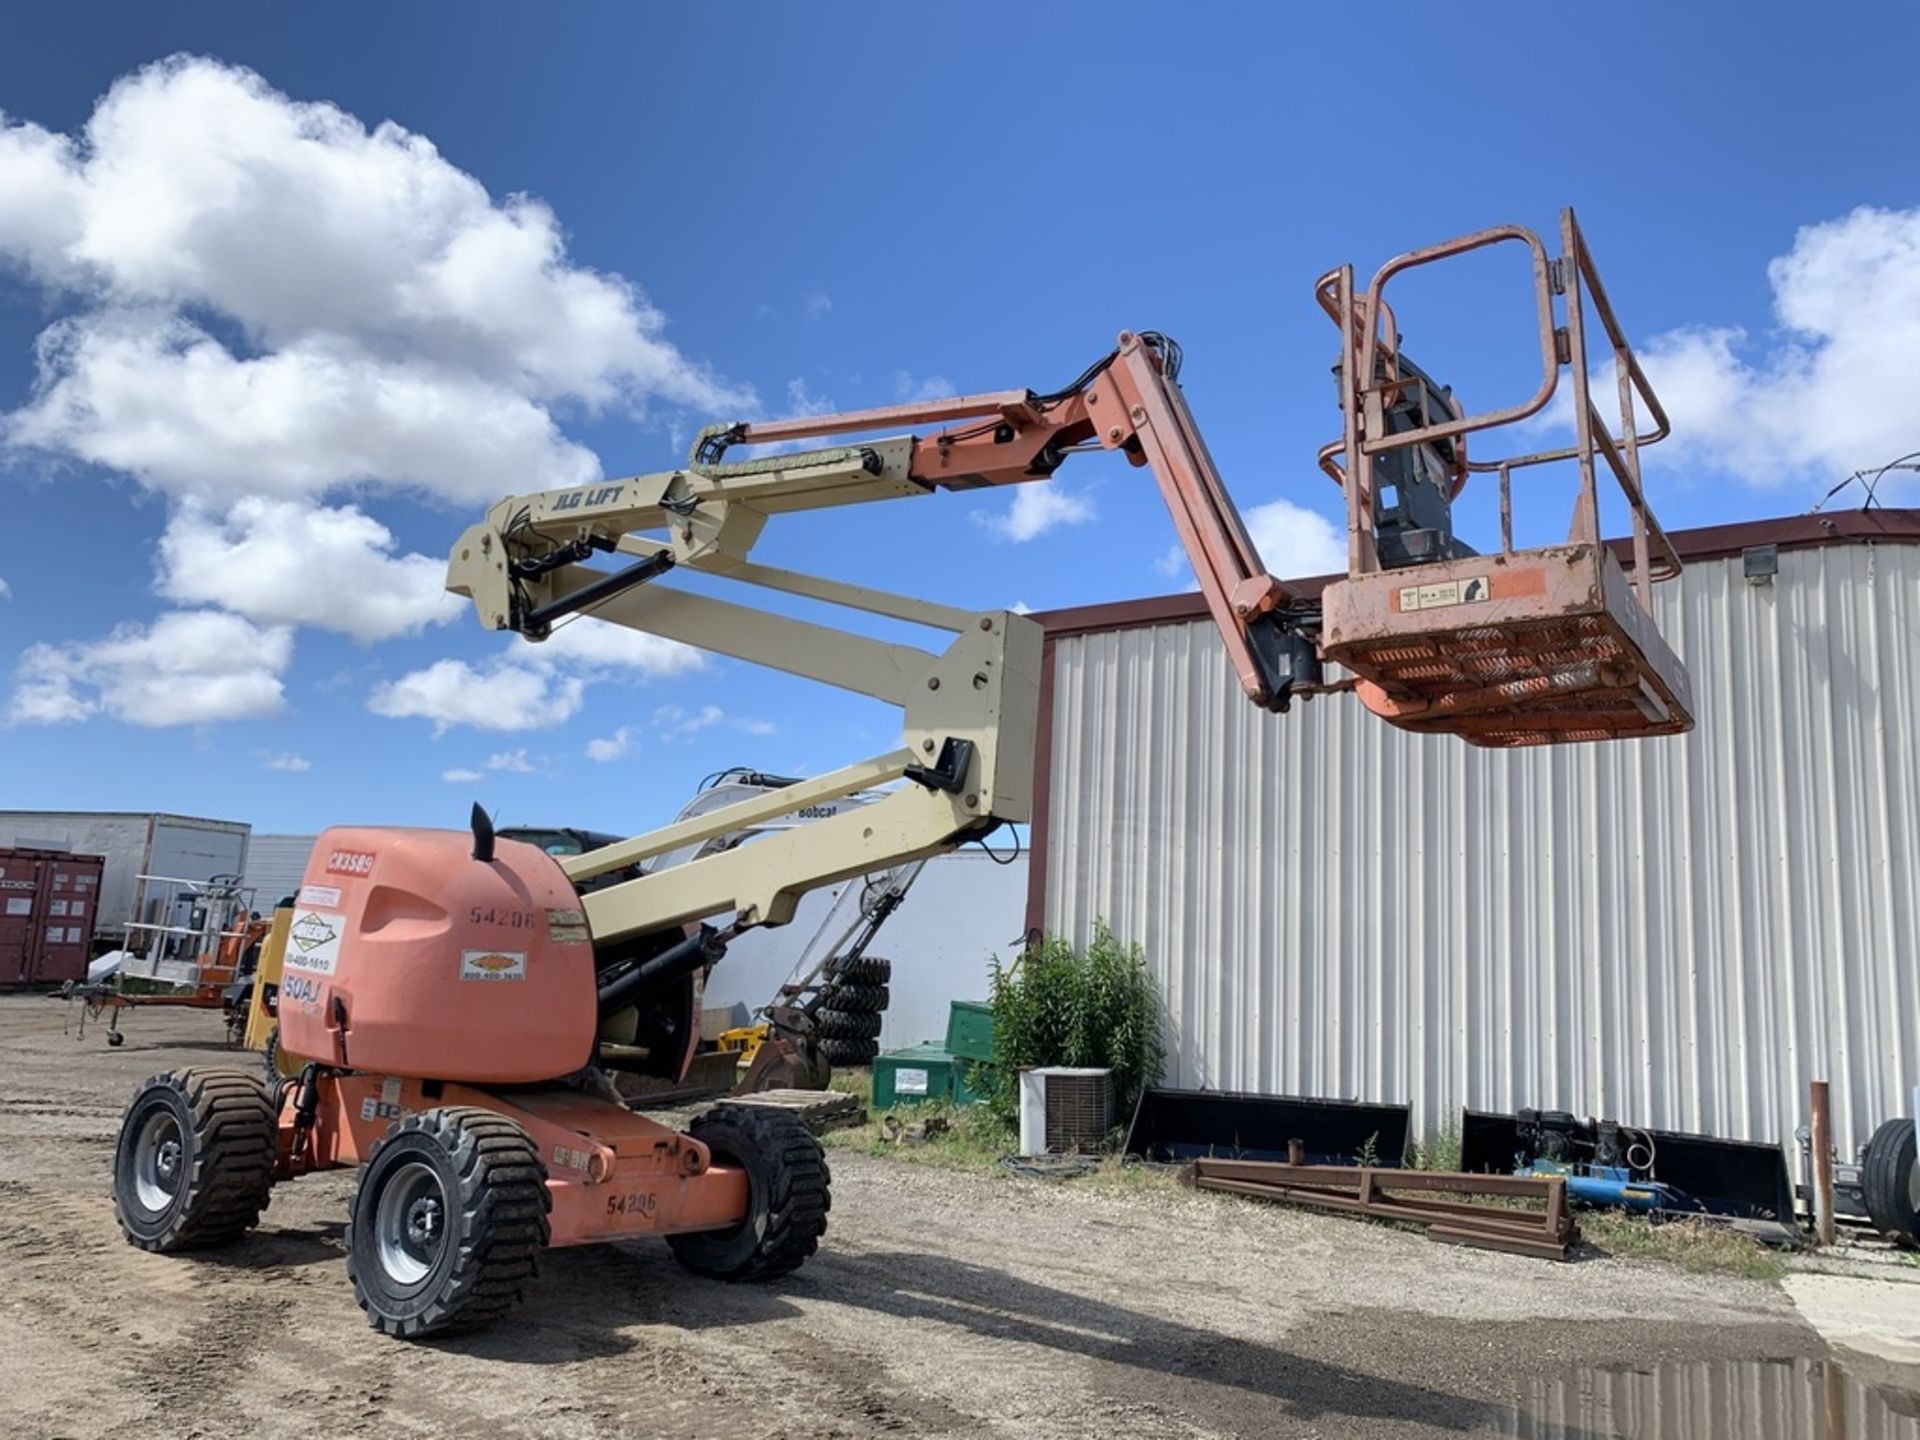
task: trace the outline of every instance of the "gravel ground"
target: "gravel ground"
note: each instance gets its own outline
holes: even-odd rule
[[[346,1282],[341,1239],[353,1176],[312,1176],[279,1188],[258,1232],[236,1247],[187,1260],[145,1255],[121,1241],[109,1201],[112,1140],[132,1085],[156,1070],[251,1061],[220,1049],[221,1021],[207,1012],[134,1013],[124,1048],[108,1050],[97,1029],[76,1040],[60,1001],[0,997],[0,1436],[17,1437],[521,1436],[857,1437],[890,1434],[1014,1437],[1608,1435],[1612,1429],[1534,1429],[1523,1397],[1576,1382],[1583,1368],[1742,1359],[1819,1361],[1826,1351],[1776,1287],[1608,1258],[1566,1266],[1433,1244],[1420,1236],[1202,1194],[1096,1189],[959,1174],[838,1151],[831,1225],[820,1255],[795,1276],[767,1287],[732,1287],[686,1276],[656,1241],[552,1252],[527,1303],[490,1333],[422,1346],[389,1341],[368,1328]]]

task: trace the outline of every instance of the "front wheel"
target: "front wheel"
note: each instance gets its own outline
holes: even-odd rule
[[[667,1242],[681,1264],[697,1273],[729,1281],[762,1281],[792,1272],[816,1251],[830,1208],[830,1176],[822,1144],[797,1115],[758,1105],[718,1105],[695,1120],[689,1130],[693,1138],[708,1146],[716,1163],[743,1168],[750,1184],[747,1217],[728,1229],[670,1235]]]
[[[231,1242],[253,1226],[270,1199],[276,1141],[275,1115],[264,1089],[254,1075],[238,1070],[187,1070],[154,1076],[138,1087],[125,1115],[116,1145],[113,1182],[116,1216],[129,1242],[150,1252],[169,1253]]]
[[[549,1242],[550,1195],[534,1143],[519,1125],[493,1111],[475,1107],[443,1107],[407,1117],[378,1142],[363,1169],[351,1209],[347,1236],[348,1268],[356,1299],[376,1329],[407,1340],[490,1323],[521,1298],[523,1286],[537,1274],[537,1256]]]

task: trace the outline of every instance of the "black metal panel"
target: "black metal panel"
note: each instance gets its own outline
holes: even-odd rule
[[[1651,1138],[1655,1152],[1652,1165],[1643,1172],[1646,1178],[1662,1182],[1688,1197],[1696,1211],[1728,1217],[1773,1220],[1791,1226],[1795,1221],[1793,1194],[1785,1155],[1780,1146],[1727,1140],[1709,1136],[1626,1126]],[[1460,1169],[1475,1173],[1513,1173],[1520,1148],[1517,1117],[1509,1113],[1462,1111]]]
[[[1126,1152],[1162,1162],[1204,1157],[1286,1161],[1289,1140],[1302,1141],[1307,1164],[1359,1164],[1363,1155],[1380,1167],[1403,1166],[1410,1126],[1410,1106],[1229,1092],[1148,1088],[1139,1099],[1127,1139]]]

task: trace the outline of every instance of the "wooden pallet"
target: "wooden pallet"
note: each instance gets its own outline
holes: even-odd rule
[[[798,1114],[815,1134],[863,1125],[868,1115],[856,1096],[841,1092],[792,1089],[776,1089],[730,1098],[726,1103],[785,1110]]]

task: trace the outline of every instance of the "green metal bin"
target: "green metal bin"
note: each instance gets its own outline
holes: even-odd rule
[[[952,1103],[954,1099],[954,1057],[935,1042],[927,1042],[918,1046],[880,1054],[873,1061],[873,1109],[883,1111],[903,1104]]]
[[[951,1002],[945,1049],[957,1059],[989,1063],[995,1059],[994,1031],[991,1006],[984,1002],[957,1000]]]

